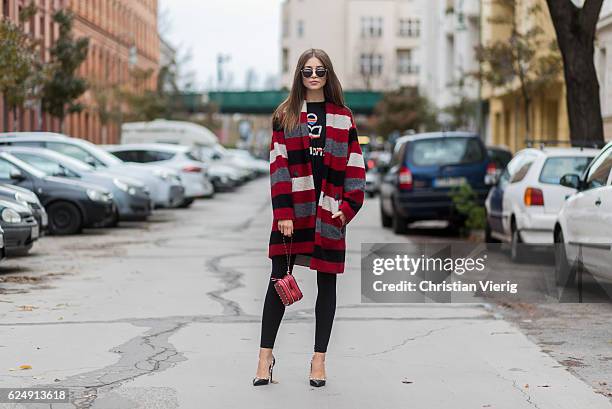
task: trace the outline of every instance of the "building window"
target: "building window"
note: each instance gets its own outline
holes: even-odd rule
[[[3,11],[3,15],[4,17],[8,17],[9,15],[9,10],[10,12],[9,5],[9,0],[3,0],[3,5],[2,9]]]
[[[413,50],[409,49],[402,50],[397,50],[397,70],[399,74],[417,74],[419,71],[419,67],[414,63],[413,58]]]
[[[379,76],[382,74],[383,66],[383,56],[380,54],[366,53],[362,53],[360,57],[360,72],[362,75],[375,76]]]
[[[373,38],[377,38],[382,37],[383,31],[383,17],[361,17],[361,36],[365,38],[368,37]]]
[[[406,19],[399,19],[399,35],[402,37],[419,37],[421,29],[421,23],[419,19],[413,19],[410,18]]]
[[[304,31],[304,21],[302,20],[298,20],[297,25],[297,33],[298,37],[303,37]]]
[[[282,34],[283,38],[284,38],[288,37],[290,32],[289,29],[289,20],[287,19],[283,19],[282,28]]]

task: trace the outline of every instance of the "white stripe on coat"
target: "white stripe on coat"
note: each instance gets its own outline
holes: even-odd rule
[[[274,143],[273,148],[270,152],[270,163],[274,162],[274,161],[278,155],[283,156],[286,160],[288,157],[286,145],[281,143],[275,142]]]
[[[326,114],[326,125],[338,129],[346,130],[350,129],[352,124],[350,116],[339,114]]]
[[[347,166],[359,167],[360,168],[365,168],[364,158],[363,158],[362,154],[361,154],[357,152],[351,152],[348,159]]]
[[[324,193],[322,193],[320,197],[319,204],[323,209],[328,211],[332,213],[333,214],[339,211],[340,201],[335,199],[332,197],[328,196]]]
[[[315,189],[314,184],[314,180],[312,174],[307,176],[299,177],[292,177],[291,182],[292,180],[292,192],[306,191],[307,190]]]

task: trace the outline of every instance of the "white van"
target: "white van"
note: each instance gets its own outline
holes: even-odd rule
[[[158,119],[148,122],[138,122],[124,123],[122,126],[121,144],[147,143],[166,143],[196,147],[213,146],[218,144],[218,138],[214,133],[205,127],[191,122]]]

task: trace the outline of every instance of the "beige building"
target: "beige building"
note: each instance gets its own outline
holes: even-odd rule
[[[433,60],[426,55],[435,51],[424,46],[432,28],[431,21],[434,11],[427,0],[286,0],[282,6],[281,70],[282,74],[281,86],[289,88],[297,59],[302,52],[309,48],[322,48],[330,55],[336,71],[345,89],[390,90],[402,85],[411,85],[426,88],[434,87],[435,81],[433,67],[426,63]]]
[[[487,118],[488,138],[487,142],[500,145],[504,145],[515,151],[526,146],[526,119],[518,82],[509,88],[492,89],[483,85],[481,97],[488,102],[489,110]],[[547,87],[534,94],[529,114],[531,129],[530,139],[541,141],[569,141],[569,126],[566,105],[566,92],[562,71],[556,80]],[[515,13],[520,30],[525,30],[533,24],[543,28],[545,34],[543,40],[550,41],[556,39],[555,34],[545,0],[519,0],[514,11],[501,3],[482,1],[482,42],[486,45],[498,41],[509,41],[509,26],[495,23],[499,17],[506,17]],[[539,4],[542,11],[536,14],[526,14],[533,4]]]

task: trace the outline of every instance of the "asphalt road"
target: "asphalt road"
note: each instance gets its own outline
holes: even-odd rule
[[[314,338],[313,308],[316,292],[315,272],[299,267],[294,270],[305,298],[287,310],[276,344],[275,384],[256,388],[250,386],[257,362],[261,308],[271,265],[266,255],[271,213],[267,178],[243,186],[239,191],[196,202],[191,209],[159,211],[149,222],[127,224],[119,229],[89,230],[82,236],[41,239],[30,257],[5,261],[0,268],[0,387],[69,387],[76,399],[74,404],[34,405],[0,404],[0,408],[252,408],[405,408],[610,408],[609,386],[612,382],[612,306],[603,303],[586,305],[497,303],[493,300],[459,304],[362,304],[360,293],[360,242],[444,241],[459,240],[435,229],[412,231],[410,235],[399,237],[380,227],[377,199],[370,199],[348,229],[347,271],[338,280],[338,307],[327,359],[328,386],[317,390],[308,385],[308,366]]]

